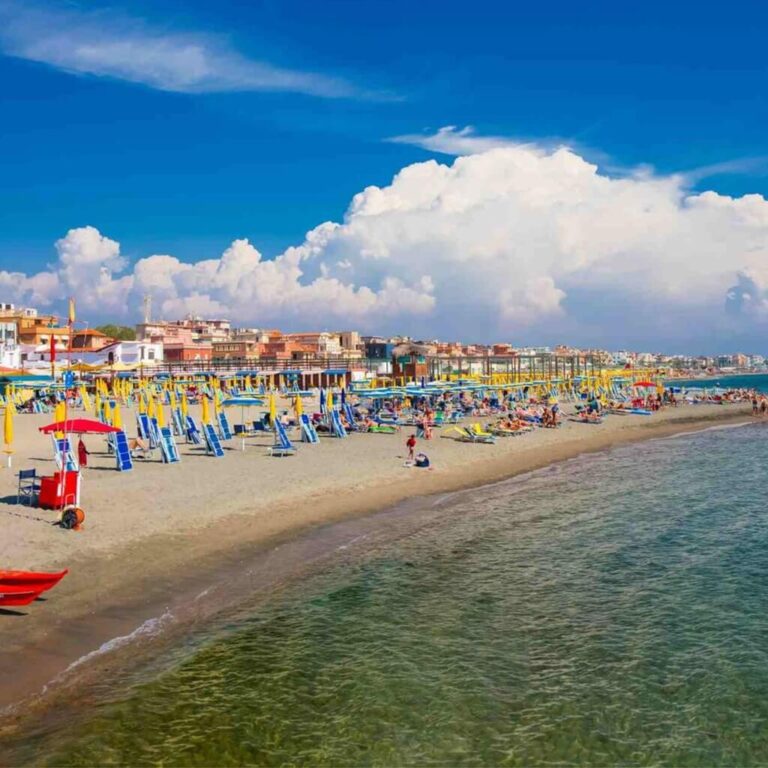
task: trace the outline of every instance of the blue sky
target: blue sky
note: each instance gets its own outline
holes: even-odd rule
[[[55,260],[54,242],[72,228],[90,225],[119,242],[122,255],[132,262],[153,253],[172,253],[184,262],[218,257],[234,238],[248,238],[268,259],[303,241],[304,234],[325,220],[340,221],[353,196],[370,185],[386,186],[402,167],[431,158],[450,163],[452,158],[388,138],[433,133],[443,126],[473,126],[476,134],[552,146],[563,141],[611,176],[648,164],[660,175],[687,171],[690,191],[713,189],[726,196],[768,192],[768,148],[764,40],[768,8],[755,2],[713,7],[696,3],[546,3],[361,2],[278,0],[244,3],[232,0],[103,4],[0,2],[0,78],[5,86],[0,108],[0,269],[32,272]],[[179,72],[142,64],[147,40],[154,56],[170,56],[192,40],[214,56],[215,77],[170,82]],[[135,61],[116,60],[103,47],[132,39]],[[94,43],[103,46],[86,62],[72,59],[71,48]]]

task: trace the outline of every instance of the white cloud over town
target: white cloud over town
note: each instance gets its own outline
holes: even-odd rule
[[[608,177],[573,151],[563,148],[552,151],[530,146],[505,146],[455,159],[452,163],[422,162],[403,168],[388,187],[368,187],[354,197],[341,223],[325,222],[308,233],[303,243],[267,260],[246,240],[235,240],[220,256],[188,264],[176,255],[154,254],[127,265],[118,244],[91,226],[72,229],[56,243],[57,259],[49,269],[34,275],[0,272],[0,287],[18,301],[56,307],[68,295],[76,295],[84,314],[135,320],[143,294],[152,293],[155,314],[171,318],[188,312],[229,316],[237,323],[289,327],[346,327],[482,340],[536,338],[608,342],[657,340],[659,345],[715,339],[762,328],[768,323],[768,201],[756,194],[735,199],[715,192],[691,193],[683,176]]]
[[[48,65],[69,73],[112,78],[140,84],[163,91],[190,93],[249,91],[285,91],[329,98],[370,96],[344,80],[319,73],[289,69],[251,58],[238,52],[223,38],[196,32],[180,32],[148,25],[143,20],[122,16],[112,8],[87,12],[71,6],[64,8],[17,0],[0,0],[0,50],[8,55]]]

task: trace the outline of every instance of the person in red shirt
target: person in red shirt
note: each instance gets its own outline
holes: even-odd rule
[[[412,434],[408,439],[406,443],[408,450],[408,459],[412,461],[414,459],[416,443],[416,436]]]

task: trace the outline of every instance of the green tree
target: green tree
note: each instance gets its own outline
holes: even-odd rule
[[[107,325],[97,326],[95,329],[114,339],[131,341],[136,339],[136,334],[134,328],[128,326],[124,326],[112,324],[105,324]]]

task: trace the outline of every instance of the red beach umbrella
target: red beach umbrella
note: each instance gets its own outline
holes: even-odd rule
[[[638,387],[653,388],[657,386],[654,382],[646,381],[640,381],[642,382],[636,382],[631,386]]]
[[[80,418],[56,422],[40,428],[41,432],[47,434],[58,432],[62,432],[72,434],[103,434],[119,432],[121,430],[96,420],[85,419]]]

